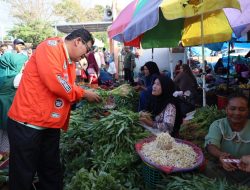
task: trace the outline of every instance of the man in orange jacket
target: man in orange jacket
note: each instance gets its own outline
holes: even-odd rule
[[[48,39],[39,44],[37,48],[26,65],[21,81],[12,105],[8,114],[8,132],[10,143],[10,151],[9,182],[10,190],[30,190],[34,175],[37,171],[41,189],[48,190],[62,190],[62,175],[60,163],[59,152],[60,129],[67,130],[69,120],[71,105],[84,98],[91,102],[99,102],[100,98],[97,94],[91,91],[85,90],[75,85],[75,80],[76,76],[75,69],[75,62],[78,62],[90,49],[94,42],[92,35],[86,29],[77,29],[63,39],[58,37]]]

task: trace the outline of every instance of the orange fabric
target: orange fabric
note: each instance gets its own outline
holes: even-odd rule
[[[26,65],[19,87],[17,91],[12,105],[9,111],[8,116],[14,120],[30,124],[41,127],[52,128],[61,128],[65,130],[67,129],[71,106],[75,102],[84,97],[84,90],[81,88],[75,85],[75,80],[76,76],[75,69],[75,63],[71,63],[69,59],[67,58],[63,40],[60,38],[50,38],[40,44]]]
[[[131,41],[128,42],[124,42],[124,46],[130,46],[140,48],[141,38],[142,40],[143,35],[144,34],[140,35],[140,36],[136,38]]]

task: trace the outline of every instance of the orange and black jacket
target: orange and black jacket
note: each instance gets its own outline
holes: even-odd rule
[[[63,39],[55,37],[57,38],[51,38],[44,41],[39,45],[26,65],[21,81],[10,109],[8,115],[13,120],[41,127],[50,128],[60,128],[66,130],[68,125],[71,105],[84,97],[84,90],[81,88],[75,85],[75,80],[76,76],[75,71],[75,63],[71,62],[68,56]]]

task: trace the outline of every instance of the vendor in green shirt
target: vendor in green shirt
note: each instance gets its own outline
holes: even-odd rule
[[[233,183],[237,183],[250,186],[250,175],[246,172],[241,169],[238,164],[234,163],[229,163],[224,160],[227,159],[232,159],[230,158],[241,159],[245,155],[250,155],[250,121],[248,118],[248,98],[241,94],[232,94],[228,99],[228,104],[226,110],[227,117],[213,122],[210,127],[208,133],[205,138],[205,146],[208,153],[216,160],[209,160],[207,165],[206,172],[207,175],[213,177],[225,177],[229,179],[228,181]]]
[[[123,64],[124,68],[124,80],[128,82],[132,85],[134,84],[134,75],[133,71],[136,66],[135,63],[135,56],[132,52],[129,46],[125,46],[124,49],[126,54],[125,55]]]

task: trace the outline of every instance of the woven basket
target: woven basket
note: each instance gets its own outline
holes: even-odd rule
[[[145,184],[146,189],[152,190],[157,189],[157,185],[161,185],[162,183],[163,176],[162,178],[163,173],[157,169],[151,166],[144,162],[142,170],[142,173]]]
[[[196,162],[192,167],[188,168],[179,168],[171,166],[165,166],[157,164],[153,162],[147,158],[141,153],[141,149],[142,149],[144,143],[148,143],[155,140],[156,138],[156,136],[151,136],[151,137],[138,141],[135,146],[137,152],[143,161],[149,165],[165,173],[169,174],[175,172],[182,172],[191,171],[197,168],[202,164],[204,160],[204,156],[201,149],[192,143],[191,142],[179,139],[174,139],[177,141],[175,142],[186,144],[192,147],[194,151],[195,151],[197,155]]]

